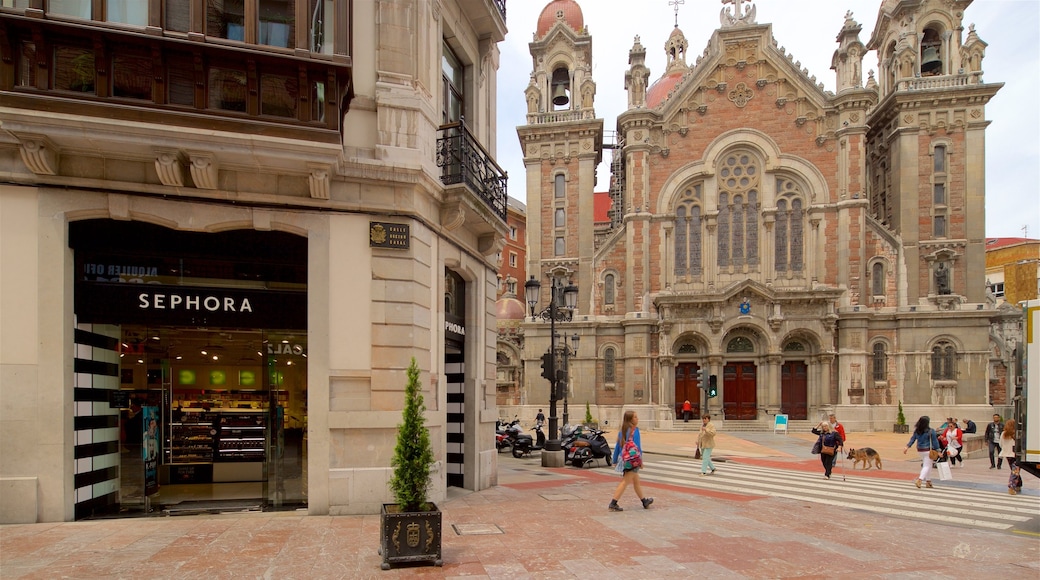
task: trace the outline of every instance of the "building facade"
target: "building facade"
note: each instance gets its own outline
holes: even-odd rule
[[[668,427],[685,399],[724,422],[766,429],[778,414],[809,423],[834,410],[852,429],[890,429],[901,402],[907,416],[988,416],[994,403],[989,388],[990,326],[997,314],[985,288],[985,105],[1003,85],[983,81],[984,41],[962,21],[971,0],[886,0],[880,4],[872,37],[860,39],[861,25],[849,14],[836,27],[837,47],[823,33],[819,50],[832,50],[836,91],[827,91],[784,50],[752,2],[729,2],[702,54],[689,58],[689,42],[677,24],[669,37],[653,41],[667,53],[667,68],[656,80],[645,65],[646,45],[636,36],[624,81],[630,107],[617,118],[617,140],[604,146],[602,119],[596,118],[590,31],[575,0],[554,0],[543,9],[530,49],[535,65],[527,92],[527,124],[517,129],[525,157],[531,240],[528,271],[542,281],[543,306],[552,279],[579,287],[578,306],[563,332],[581,335],[579,351],[571,357],[566,394],[572,403],[597,405],[599,418],[617,421],[624,409],[639,408],[644,424]],[[539,359],[550,346],[549,323],[530,317],[524,325],[527,389],[534,400],[549,401],[548,383],[538,378]],[[593,218],[595,169],[606,147],[611,154],[609,232],[600,233]],[[865,67],[867,54],[877,56],[877,74]],[[704,388],[714,380],[719,396],[707,398]]]
[[[430,498],[440,500],[450,485],[478,490],[494,484],[496,256],[507,236],[505,175],[494,161],[498,47],[505,34],[505,0],[246,0],[242,1],[162,0],[139,2],[13,0],[0,6],[0,401],[0,522],[64,521],[102,515],[191,510],[305,508],[312,514],[376,513],[391,497],[387,486],[409,363],[414,356],[422,372],[428,424],[437,460]]]

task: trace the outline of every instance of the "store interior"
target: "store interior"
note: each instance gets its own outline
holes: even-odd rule
[[[136,513],[185,513],[290,509],[306,508],[307,345],[306,332],[122,325],[119,353],[120,377],[120,511],[125,515]],[[157,438],[160,443],[156,493],[145,495],[145,488],[156,489],[146,481],[147,426],[142,424],[145,407],[152,407],[161,418]]]

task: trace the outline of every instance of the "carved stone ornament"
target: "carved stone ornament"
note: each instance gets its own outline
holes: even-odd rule
[[[330,198],[330,169],[327,165],[317,164],[307,164],[310,171],[308,178],[310,196],[315,199],[324,199],[326,200]]]
[[[44,136],[22,136],[21,141],[21,157],[28,168],[36,175],[57,175],[59,155],[57,148]]]
[[[189,152],[190,162],[190,172],[194,183],[197,188],[201,189],[216,190],[218,181],[218,166],[215,157],[212,153],[204,152]]]
[[[164,186],[179,187],[184,187],[184,174],[183,161],[179,151],[175,150],[156,150],[155,168],[160,181]]]
[[[737,84],[735,88],[728,93],[728,99],[732,102],[739,108],[745,107],[750,100],[754,97],[754,92],[742,82]]]

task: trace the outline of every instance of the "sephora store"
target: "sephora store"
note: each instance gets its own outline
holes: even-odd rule
[[[307,507],[307,238],[275,231],[236,230],[218,233],[183,232],[145,223],[102,219],[69,223],[69,245],[74,255],[74,342],[75,518],[136,514],[289,509]]]

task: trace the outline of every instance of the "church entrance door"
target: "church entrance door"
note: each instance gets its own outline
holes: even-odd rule
[[[807,365],[800,361],[790,361],[783,364],[781,371],[781,413],[787,414],[790,420],[806,420],[808,416],[807,393]]]
[[[689,400],[692,406],[692,411],[690,419],[700,419],[700,411],[701,392],[699,384],[700,370],[698,363],[681,363],[676,366],[675,377],[675,417],[679,420],[683,419],[682,409],[684,401]]]
[[[723,397],[723,407],[725,418],[729,420],[755,420],[757,416],[757,372],[756,365],[752,362],[733,362],[725,365],[723,369],[723,379],[721,389]]]

